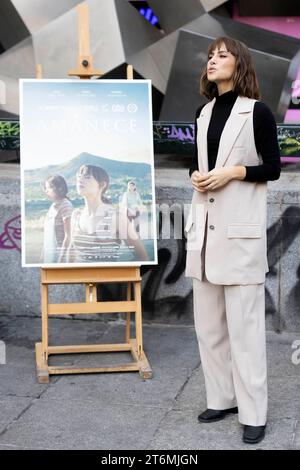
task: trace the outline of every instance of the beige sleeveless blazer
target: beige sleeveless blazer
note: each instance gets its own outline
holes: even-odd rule
[[[225,285],[240,284],[240,285],[261,283],[265,281],[265,275],[268,271],[266,233],[267,183],[258,183],[237,180],[233,180],[220,189],[203,193],[194,190],[190,208],[185,226],[187,241],[187,252],[185,276],[202,279],[201,252],[203,243],[206,217],[207,217],[207,238],[205,254],[205,270],[207,278],[212,283]],[[261,156],[256,151],[253,126],[253,108],[256,100],[238,96],[222,132],[219,147],[216,163],[216,168],[239,165],[259,165],[262,161]],[[197,139],[199,172],[208,172],[207,139],[207,133],[215,98],[204,106],[197,121],[198,127]]]

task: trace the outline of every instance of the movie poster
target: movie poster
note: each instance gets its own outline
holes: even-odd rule
[[[51,266],[55,267],[125,265],[157,264],[157,259],[153,145],[152,122],[151,82],[147,80],[43,80],[25,79],[20,81],[21,192],[22,214],[22,266]]]

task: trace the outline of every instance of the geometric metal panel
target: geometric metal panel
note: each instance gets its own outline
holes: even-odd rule
[[[244,16],[300,16],[300,5],[299,1],[291,0],[263,0],[265,1],[257,0],[238,0],[239,15]]]
[[[161,93],[165,94],[173,61],[175,51],[179,33],[179,29],[151,45],[147,48],[140,51],[135,54],[128,57],[128,63],[132,64],[135,70],[144,78],[151,79],[153,84]]]
[[[142,17],[136,9],[123,0],[112,0],[108,1],[88,0],[89,12],[90,41],[91,53],[94,59],[94,66],[105,73],[126,61],[127,56],[147,47],[154,42],[162,38],[162,34]],[[78,47],[77,10],[72,9],[32,35],[37,63],[42,63],[44,76],[50,78],[63,78],[67,76],[67,71],[75,66],[77,62]]]
[[[32,36],[0,56],[0,80],[1,74],[6,76],[5,80],[14,91],[8,94],[7,104],[0,106],[0,117],[1,110],[19,114],[18,103],[18,78],[35,77],[35,64],[42,64],[42,78],[67,78],[68,71],[76,67],[78,55],[78,19],[77,8],[73,8],[55,19],[42,28],[32,34]],[[126,62],[129,55],[133,55],[141,49],[145,48],[164,37],[163,33],[146,21],[133,6],[123,0],[112,0],[106,1],[88,0],[89,12],[90,46],[90,52],[93,56],[95,68],[100,69],[104,74]],[[20,53],[20,47],[24,52],[24,58]]]
[[[300,40],[295,38],[263,29],[247,25],[222,16],[217,15],[213,13],[207,13],[202,15],[195,20],[186,25],[182,29],[192,32],[210,37],[212,40],[219,36],[229,36],[237,39],[245,43],[249,48],[263,51],[273,55],[291,60],[298,51],[300,46]]]
[[[0,42],[2,45],[4,50],[8,49],[24,39],[30,35],[30,32],[23,21],[19,14],[10,0],[0,0]]]
[[[227,0],[169,0],[165,1],[159,0],[148,0],[148,3],[153,10],[155,14],[159,19],[159,23],[164,31],[169,33],[181,27],[185,24],[190,22],[194,19],[203,14],[214,9],[227,2]]]
[[[215,9],[221,5],[227,2],[227,0],[201,0],[202,5],[207,13]]]
[[[16,79],[23,78],[31,78],[34,72],[35,68],[35,61],[32,38],[29,35],[29,37],[20,42],[9,50],[4,52],[0,57],[0,74],[13,77]]]
[[[160,116],[160,120],[165,121],[172,121],[193,122],[196,109],[201,104],[207,102],[207,99],[199,95],[199,83],[200,71],[204,65],[206,58],[206,50],[212,39],[180,30],[172,66],[165,96]]]
[[[300,123],[300,105],[299,107],[300,88],[297,84],[300,84],[300,48],[299,51],[291,62],[287,74],[286,79],[284,83],[280,100],[279,108],[278,110],[280,114],[284,115],[284,122],[290,123],[288,122]],[[299,97],[296,99],[294,105],[292,102],[292,97]],[[293,84],[294,80],[298,80],[298,82]],[[288,110],[291,106],[295,109]]]
[[[65,0],[61,1],[53,0],[55,1],[43,0],[11,0],[12,3],[31,34],[44,26],[48,23],[77,5],[83,1],[81,0]]]
[[[159,20],[159,24],[160,24],[164,32],[169,33],[177,29],[201,15],[205,12],[200,0],[173,0],[169,1],[155,0],[148,0],[148,3]]]
[[[181,28],[167,90],[160,117],[161,120],[193,121],[196,107],[208,100],[199,94],[199,80],[201,71],[205,64],[208,46],[217,36],[228,36],[233,37],[245,43],[249,47],[253,60],[263,101],[267,104],[275,115],[277,121],[282,122],[286,111],[279,105],[283,88],[290,65],[293,61],[300,67],[298,56],[294,56],[300,47],[300,40],[235,22],[222,16],[211,14],[205,14]]]
[[[19,83],[19,78],[30,78],[34,76],[35,70],[35,62],[33,46],[31,37],[29,37],[24,40],[4,53],[0,57],[0,79],[4,84],[6,92],[6,99],[4,104],[0,104],[0,116],[15,116],[19,114],[19,95],[18,91]]]

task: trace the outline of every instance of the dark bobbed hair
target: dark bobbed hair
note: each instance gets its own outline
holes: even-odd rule
[[[45,190],[46,181],[54,191],[57,196],[62,199],[66,197],[68,192],[68,187],[66,181],[63,176],[62,176],[58,174],[57,174],[49,176],[45,181],[44,184],[44,188]]]
[[[233,75],[233,90],[240,96],[244,96],[249,98],[260,99],[261,97],[258,82],[250,52],[247,46],[241,41],[228,37],[217,37],[209,46],[207,52],[207,62],[209,56],[215,48],[219,49],[223,42],[228,50],[235,56],[236,62],[235,69]],[[210,100],[218,96],[218,91],[216,83],[208,80],[207,75],[207,65],[206,63],[200,77],[200,94],[203,95]]]
[[[100,184],[105,183],[105,185],[103,188],[101,195],[102,202],[106,203],[110,203],[110,202],[107,198],[103,197],[103,196],[109,185],[109,177],[106,171],[102,168],[98,166],[94,165],[83,165],[79,168],[78,173],[80,175],[89,175],[93,176],[96,181]]]

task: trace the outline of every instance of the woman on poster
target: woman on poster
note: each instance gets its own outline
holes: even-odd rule
[[[76,186],[78,194],[85,199],[85,207],[74,210],[71,223],[71,242],[69,250],[69,261],[74,263],[107,262],[118,262],[120,255],[120,250],[122,239],[126,243],[134,258],[133,261],[144,261],[148,260],[148,255],[134,228],[128,221],[126,215],[121,212],[106,200],[104,194],[108,188],[109,184],[109,177],[105,170],[100,167],[93,165],[82,165],[76,175]]]
[[[62,263],[66,261],[67,250],[70,243],[71,225],[71,217],[73,210],[73,205],[67,196],[68,190],[67,184],[62,175],[52,175],[47,178],[44,183],[44,191],[46,195],[52,202],[45,219],[44,224],[43,260],[44,263]]]
[[[137,232],[137,234],[140,230],[140,218],[141,214],[145,212],[146,210],[145,206],[142,201],[139,193],[138,193],[136,185],[134,181],[129,181],[127,185],[127,191],[123,195],[120,204],[120,208],[126,211],[127,216]]]
[[[195,325],[205,382],[207,401],[207,409],[197,417],[201,423],[210,423],[223,419],[228,415],[238,413],[239,422],[244,425],[243,442],[256,444],[264,438],[267,418],[267,377],[265,323],[265,275],[268,270],[266,232],[267,181],[279,179],[280,173],[280,158],[275,120],[269,108],[259,100],[260,94],[251,56],[246,45],[232,38],[220,37],[213,41],[208,48],[207,62],[201,76],[200,93],[210,100],[197,110],[195,122],[195,154],[190,174],[193,191],[191,209],[186,223],[187,245],[186,276],[193,277],[194,313]]]

